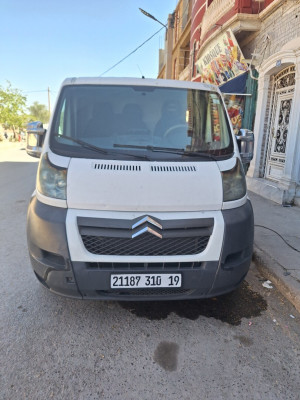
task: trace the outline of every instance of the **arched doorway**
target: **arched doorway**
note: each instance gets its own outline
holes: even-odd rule
[[[273,94],[272,98],[271,111],[268,146],[265,168],[265,178],[278,182],[282,177],[285,165],[286,157],[286,145],[289,134],[289,123],[295,89],[295,65],[292,65],[284,69],[274,76]]]

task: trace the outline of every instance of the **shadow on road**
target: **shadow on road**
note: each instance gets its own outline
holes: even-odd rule
[[[216,298],[201,300],[173,301],[159,302],[119,302],[120,306],[137,316],[146,318],[150,320],[159,320],[166,319],[171,312],[175,313],[180,317],[195,320],[202,316],[214,318],[235,326],[240,324],[242,318],[248,318],[260,316],[262,312],[267,309],[267,303],[261,295],[251,290],[248,284],[244,281],[238,289],[231,293]]]

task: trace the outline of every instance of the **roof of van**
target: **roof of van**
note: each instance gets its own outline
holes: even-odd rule
[[[146,86],[151,86],[162,87],[175,88],[194,89],[212,91],[219,91],[218,87],[214,85],[203,83],[187,81],[171,80],[161,79],[137,78],[124,78],[110,77],[106,78],[98,77],[76,77],[72,78],[68,78],[63,81],[62,86],[75,85],[123,85]]]

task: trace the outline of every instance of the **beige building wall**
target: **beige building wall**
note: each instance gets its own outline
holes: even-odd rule
[[[158,78],[171,79],[190,80],[190,70],[189,65],[190,47],[191,11],[192,0],[179,0],[173,14],[170,14],[168,24],[168,30],[166,34],[165,48],[160,50],[160,57]]]

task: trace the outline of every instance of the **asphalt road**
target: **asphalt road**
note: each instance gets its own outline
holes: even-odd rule
[[[277,400],[300,399],[300,318],[295,309],[275,290],[262,287],[263,279],[253,265],[245,281],[239,289],[230,295],[204,301],[190,301],[150,303],[132,303],[80,301],[58,297],[48,292],[36,279],[31,269],[26,247],[26,212],[28,201],[33,190],[37,165],[36,160],[28,156],[19,144],[10,149],[0,149],[0,295],[0,400],[37,399],[92,399],[135,400],[162,399],[183,400],[226,399]]]

